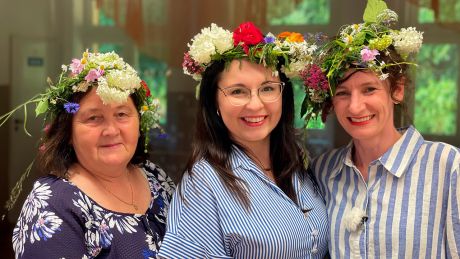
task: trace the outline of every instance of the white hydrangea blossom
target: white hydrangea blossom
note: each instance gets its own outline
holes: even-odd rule
[[[106,73],[105,77],[107,81],[107,83],[110,87],[119,89],[124,90],[129,90],[131,94],[133,92],[141,86],[140,84],[141,80],[137,75],[135,70],[130,67],[129,67],[125,70],[111,70]]]
[[[390,35],[393,40],[393,44],[396,50],[401,56],[406,57],[412,53],[417,53],[421,47],[423,39],[423,32],[419,32],[413,27],[403,28],[398,32],[394,30]]]
[[[233,35],[231,32],[220,27],[215,24],[211,24],[210,35],[218,53],[222,53],[232,48],[233,46]]]
[[[113,52],[103,53],[96,53],[98,54],[93,53],[89,53],[88,59],[88,63],[92,63],[97,64],[100,68],[101,66],[105,69],[110,68],[116,68],[120,69],[124,68],[125,64],[126,64],[123,59],[123,58],[119,57],[116,53],[112,51]]]
[[[213,23],[210,27],[203,28],[199,34],[195,35],[192,40],[192,44],[187,44],[190,49],[189,53],[192,58],[199,63],[204,64],[208,64],[211,60],[211,56],[217,53],[222,53],[232,48],[233,46],[233,42],[232,33],[220,27]]]
[[[98,88],[97,86],[96,92],[101,99],[104,104],[115,103],[122,103],[126,102],[129,96],[130,92],[129,90],[123,90],[112,87],[109,87],[107,81],[104,77],[100,77],[98,83]]]

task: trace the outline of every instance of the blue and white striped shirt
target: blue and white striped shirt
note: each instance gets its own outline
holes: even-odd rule
[[[207,161],[203,160],[194,165],[192,176],[185,175],[180,185],[183,199],[176,192],[171,203],[167,220],[167,231],[160,249],[159,257],[177,258],[323,258],[327,251],[327,217],[323,199],[319,193],[314,191],[313,185],[307,176],[300,177],[297,173],[292,179],[299,202],[298,206],[253,163],[245,153],[234,146],[231,156],[231,167],[236,176],[247,182],[251,207],[249,212],[235,199],[233,194],[226,188],[218,177],[214,169]],[[312,210],[305,214],[301,210]]]
[[[330,253],[332,258],[459,258],[460,248],[460,150],[445,143],[425,141],[415,128],[409,127],[395,144],[379,158],[371,163],[368,168],[369,179],[366,184],[352,160],[352,142],[345,147],[324,154],[313,161],[313,168],[325,196],[330,228]],[[345,226],[347,222],[343,220],[353,207],[360,208],[368,217],[357,231],[349,231]]]

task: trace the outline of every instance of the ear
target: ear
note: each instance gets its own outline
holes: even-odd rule
[[[394,90],[392,94],[392,98],[394,102],[398,103],[402,102],[404,98],[405,86],[405,78],[400,78],[396,83]]]

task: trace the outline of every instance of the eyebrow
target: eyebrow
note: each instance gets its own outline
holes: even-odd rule
[[[241,83],[236,83],[225,87],[224,90],[225,88],[238,87],[244,87],[248,88],[247,87],[245,84]],[[259,86],[261,86],[267,83],[281,83],[281,81],[266,80],[262,82]]]
[[[101,110],[103,109],[99,108],[93,107],[94,108],[90,108],[86,110],[83,110],[84,113],[91,112],[96,112]],[[127,104],[121,104],[115,107],[113,108],[116,109],[125,108],[129,108]]]

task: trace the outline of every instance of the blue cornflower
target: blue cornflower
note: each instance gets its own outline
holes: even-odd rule
[[[78,103],[76,103],[68,102],[64,104],[64,107],[67,112],[67,113],[71,113],[74,114],[79,110],[80,106]]]
[[[275,38],[271,36],[266,36],[265,38],[264,36],[264,41],[266,44],[271,43],[273,43],[275,40]]]

